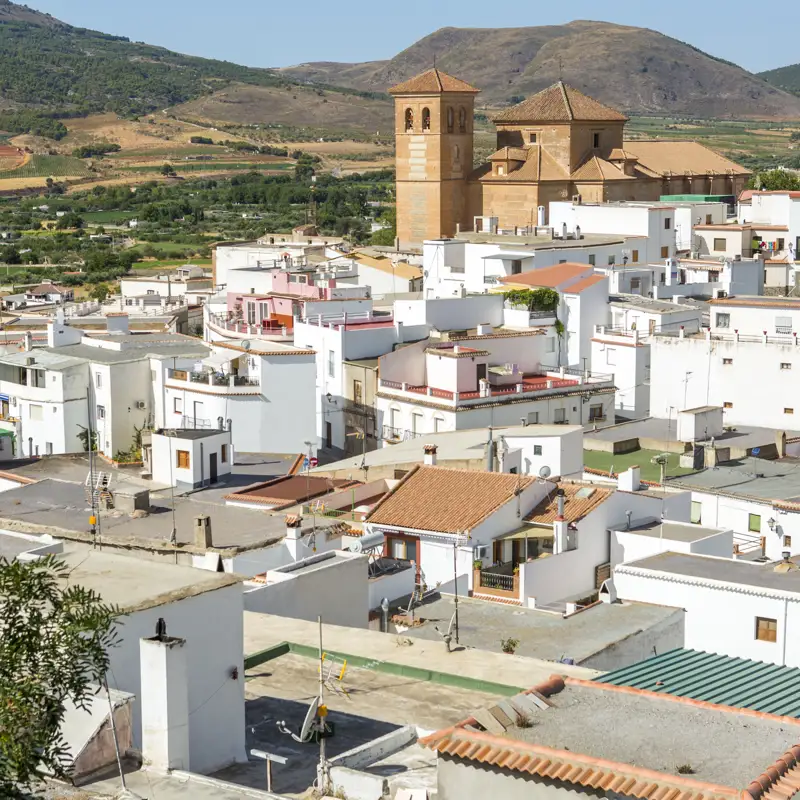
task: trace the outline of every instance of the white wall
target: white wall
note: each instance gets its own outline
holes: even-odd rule
[[[627,565],[615,569],[614,582],[619,599],[644,602],[682,608],[686,609],[685,647],[736,657],[795,667],[800,666],[800,596],[778,591],[735,586],[715,581],[698,582],[683,576],[672,576]],[[755,639],[756,616],[777,620],[778,630],[775,643]]]
[[[550,468],[552,477],[579,474],[583,468],[583,430],[579,428],[566,432],[562,435],[535,436],[535,427],[530,431],[533,435],[524,437],[504,436],[505,440],[511,450],[522,449],[522,474],[538,475],[541,468],[545,466]],[[541,455],[534,452],[537,446],[541,447]]]
[[[415,568],[410,568],[398,572],[382,575],[369,579],[368,583],[369,597],[369,606],[370,610],[379,609],[382,599],[386,598],[390,603],[411,594],[415,586]]]
[[[295,568],[308,564],[318,564],[317,568],[297,572],[289,568],[274,570],[267,573],[267,585],[247,584],[244,595],[245,610],[310,621],[316,621],[320,615],[325,623],[356,628],[367,628],[370,608],[367,569],[368,556],[349,554],[331,555],[318,554],[295,564]]]
[[[124,617],[119,628],[121,644],[110,651],[111,667],[109,674],[109,686],[141,696],[140,638],[154,636],[157,619],[164,618],[169,635],[186,639],[189,721],[190,768],[193,772],[209,773],[236,761],[246,761],[245,740],[242,585],[234,585],[133,613]],[[138,703],[132,703],[134,746],[142,746],[141,709]],[[232,668],[238,669],[238,680],[231,678]]]
[[[613,566],[646,558],[664,552],[690,553],[730,558],[733,552],[733,531],[722,531],[693,542],[682,540],[643,535],[634,531],[616,530],[611,532],[611,562]]]

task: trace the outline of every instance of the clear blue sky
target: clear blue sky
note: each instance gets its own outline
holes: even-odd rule
[[[68,23],[167,47],[185,53],[228,60],[252,66],[284,66],[311,61],[362,61],[388,58],[434,30],[444,26],[497,27],[556,24],[576,19],[595,19],[652,28],[756,71],[800,62],[800,3],[795,0],[762,0],[758,4],[743,0],[711,2],[700,0],[605,0],[574,0],[558,3],[501,3],[498,7],[483,0],[339,0],[160,0],[27,0],[27,5],[53,15]]]

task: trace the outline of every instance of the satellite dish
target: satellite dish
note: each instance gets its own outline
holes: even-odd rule
[[[306,742],[310,740],[312,731],[312,726],[316,718],[319,705],[319,698],[315,697],[308,709],[305,719],[301,727],[298,741],[302,742]]]
[[[551,467],[545,465],[540,468],[539,472],[539,476],[543,479],[550,477],[551,473]]]
[[[360,539],[356,539],[355,541],[351,542],[348,548],[350,552],[357,553],[362,553],[362,545]]]
[[[249,350],[251,346],[251,342],[248,340],[246,340],[242,342],[242,346],[244,350]]]

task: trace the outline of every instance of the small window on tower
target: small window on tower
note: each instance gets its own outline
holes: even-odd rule
[[[596,149],[600,147],[600,134],[598,133],[594,133],[593,136],[593,148]]]
[[[453,133],[454,127],[454,112],[452,107],[447,107],[447,133]]]
[[[414,116],[412,108],[407,108],[405,112],[405,130],[409,131],[413,130],[414,122]]]
[[[467,127],[467,115],[466,110],[463,106],[459,108],[459,133],[466,133]]]
[[[431,117],[429,108],[425,107],[427,108],[423,108],[422,115],[422,130],[431,130]]]
[[[537,142],[537,134],[534,132],[529,132],[528,136],[529,144],[536,144]]]

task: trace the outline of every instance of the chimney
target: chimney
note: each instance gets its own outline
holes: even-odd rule
[[[641,488],[640,467],[636,465],[623,472],[618,475],[618,489],[622,491],[635,492]]]
[[[427,466],[435,466],[437,463],[437,446],[433,444],[425,444],[423,450],[424,448],[424,464]]]
[[[288,551],[293,561],[300,560],[300,548],[302,545],[302,517],[299,515],[291,514],[285,516],[286,533],[285,540]]]
[[[106,316],[107,330],[110,333],[129,334],[129,318],[127,313],[113,313]]]
[[[492,334],[493,330],[492,325],[488,323],[482,323],[477,326],[477,336],[484,336]]]
[[[24,351],[29,352],[33,349],[33,345],[32,334],[30,330],[25,330],[23,339],[24,345]]]
[[[189,749],[189,726],[187,656],[184,639],[168,636],[163,619],[158,620],[156,637],[140,639],[140,655],[141,683],[140,693],[142,725],[142,754],[144,759],[155,771],[190,770]]]
[[[557,516],[553,523],[554,543],[554,554],[558,554],[566,551],[568,547],[568,523],[564,517],[565,504],[564,489],[559,489],[557,495]]]
[[[194,525],[194,540],[195,546],[199,549],[205,550],[213,546],[212,535],[211,518],[207,515],[201,515],[195,518]]]

